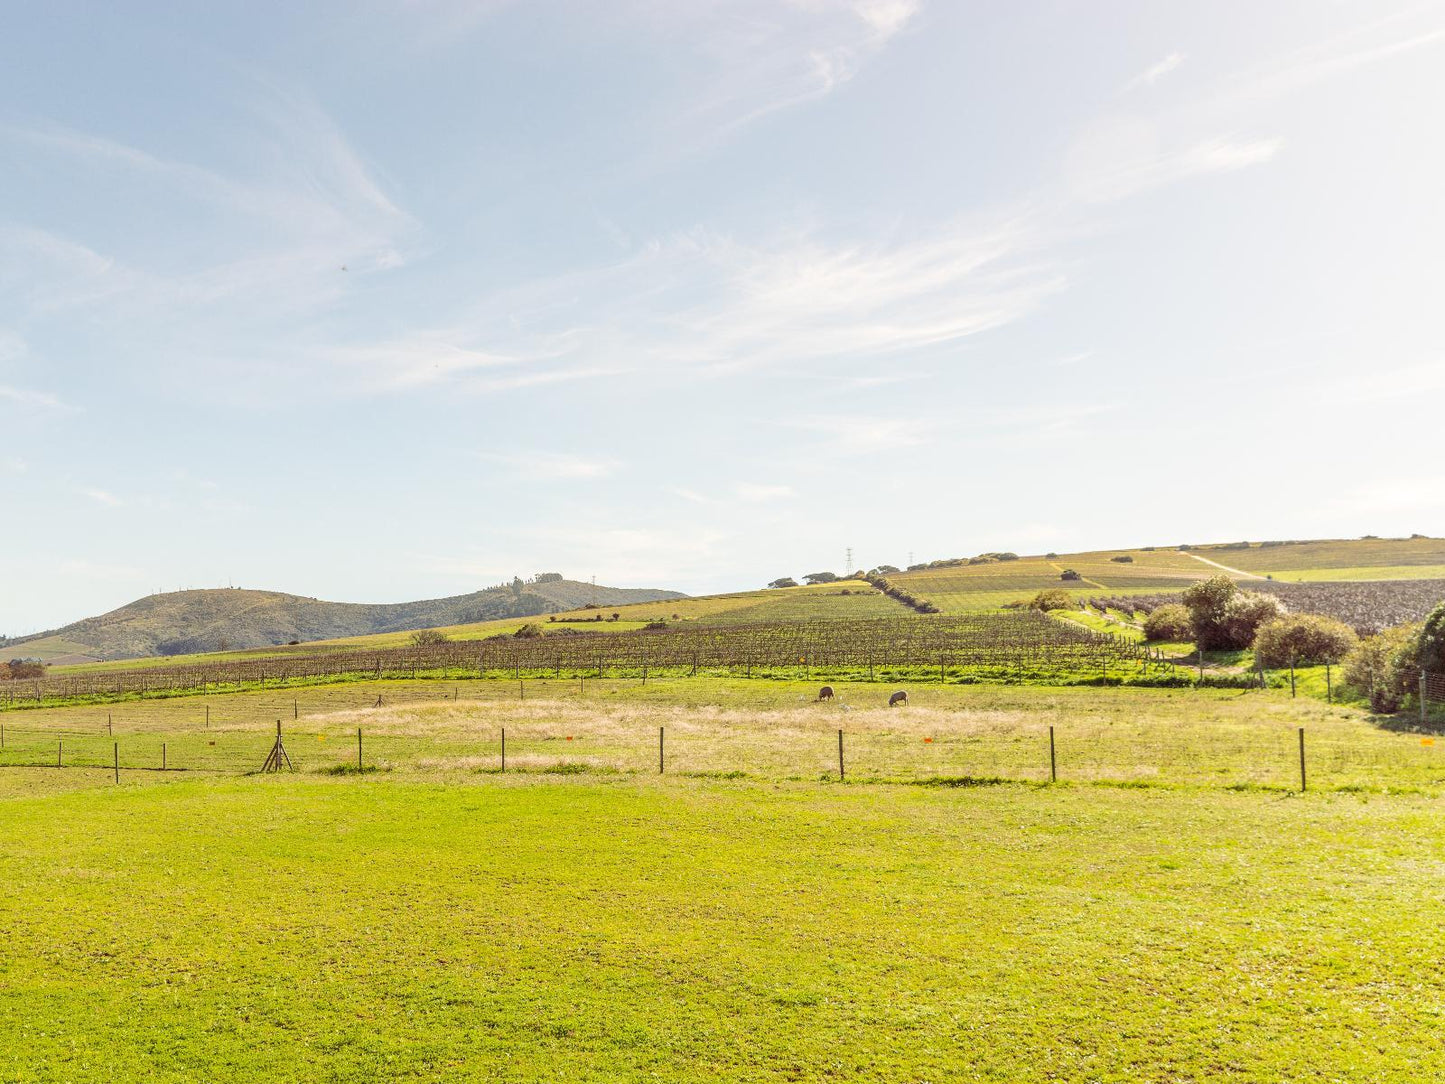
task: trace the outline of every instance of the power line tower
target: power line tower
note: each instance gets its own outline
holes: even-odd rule
[[[851,577],[854,571],[853,550],[851,546],[846,548],[845,571],[847,576]]]
[[[910,566],[915,563],[913,551],[909,551],[908,555],[907,564]]]

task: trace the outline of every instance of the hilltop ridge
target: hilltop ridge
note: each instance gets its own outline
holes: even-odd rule
[[[202,589],[150,595],[103,614],[81,620],[52,631],[11,641],[0,653],[0,658],[38,657],[53,662],[75,662],[255,648],[280,644],[455,625],[501,618],[534,616],[573,609],[592,603],[609,606],[686,597],[676,591],[608,587],[547,575],[451,597],[389,604],[341,603],[273,591],[232,588]]]

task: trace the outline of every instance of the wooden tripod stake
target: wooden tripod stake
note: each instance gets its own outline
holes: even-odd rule
[[[283,766],[290,771],[295,770],[285,750],[282,738],[281,722],[278,718],[276,725],[276,736],[274,744],[261,770],[263,772],[279,772]]]

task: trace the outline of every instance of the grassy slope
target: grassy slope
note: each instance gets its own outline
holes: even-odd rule
[[[610,633],[636,630],[655,620],[715,624],[898,616],[909,611],[869,588],[866,584],[852,583],[800,587],[779,591],[764,590],[726,595],[677,598],[606,606],[601,609],[572,609],[557,613],[441,627],[439,631],[456,640],[482,639],[494,635],[512,635],[524,624],[538,625],[546,635],[563,634],[565,629]],[[311,641],[294,647],[278,646],[243,652],[196,654],[98,664],[75,664],[64,668],[68,671],[93,671],[115,666],[163,666],[241,658],[280,657],[292,653],[306,654],[330,650],[371,650],[404,646],[410,642],[411,631],[394,632]],[[613,612],[620,614],[618,621],[609,620]],[[591,620],[600,613],[605,619],[599,622]]]
[[[183,591],[148,596],[109,613],[72,624],[51,636],[17,644],[0,651],[0,658],[77,655],[122,659],[158,654],[168,641],[196,641],[200,649],[229,642],[242,649],[283,645],[292,640],[313,641],[391,631],[404,634],[410,630],[447,625],[473,613],[505,618],[568,609],[594,599],[607,606],[674,597],[674,592],[645,589],[621,589],[563,580],[525,586],[520,601],[509,588],[493,588],[461,596],[394,604],[335,603],[276,592],[229,589]]]
[[[1103,594],[1151,593],[1176,590],[1217,573],[1216,569],[1175,550],[1118,550],[1064,555],[1054,558],[1034,556],[990,564],[959,566],[890,575],[888,579],[929,600],[946,612],[963,612],[990,609],[1028,598],[1039,591],[1063,587],[1077,598]],[[1059,579],[1065,569],[1077,571],[1085,579],[1073,584]],[[1116,556],[1132,556],[1133,562],[1123,564],[1110,559]]]
[[[1384,570],[1413,569],[1411,574],[1389,575],[1382,578],[1413,578],[1440,575],[1442,571],[1426,572],[1420,565],[1440,570],[1445,564],[1445,538],[1420,539],[1370,539],[1310,541],[1263,547],[1256,544],[1247,549],[1230,549],[1218,547],[1197,547],[1193,552],[1241,570],[1260,574],[1336,570],[1350,570],[1352,576],[1339,578],[1375,579]],[[1291,574],[1280,578],[1295,578]]]
[[[381,780],[257,779],[94,790],[6,801],[0,845],[0,1030],[0,1078],[25,1081],[726,1080],[1290,1081],[1440,1079],[1445,1047],[1431,1041],[1445,997],[1436,948],[1438,882],[1445,851],[1433,800],[1010,786],[954,790],[683,781],[545,782],[523,777],[458,787]]]

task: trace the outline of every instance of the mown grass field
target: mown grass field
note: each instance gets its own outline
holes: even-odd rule
[[[932,780],[995,779],[1040,782],[1050,779],[1049,728],[1054,728],[1054,762],[1060,781],[1160,786],[1298,788],[1298,728],[1306,728],[1308,781],[1315,789],[1445,794],[1445,740],[1435,741],[1444,718],[1415,733],[1410,719],[1379,726],[1357,707],[1323,703],[1323,673],[1301,671],[1299,699],[1282,690],[1006,687],[982,685],[911,685],[908,709],[887,709],[890,684],[833,682],[835,701],[815,703],[818,682],[704,678],[655,681],[367,682],[231,695],[6,712],[0,762],[0,795],[10,785],[48,786],[36,773],[70,788],[76,775],[108,781],[118,754],[125,786],[174,782],[190,773],[239,774],[259,769],[281,720],[289,756],[302,776],[350,769],[357,764],[357,730],[362,731],[362,766],[399,778],[465,783],[499,770],[504,727],[509,773],[637,777],[658,774],[658,728],[665,728],[665,768],[669,774],[734,775],[763,782],[836,781],[838,730],[844,731],[848,779],[904,785]]]
[[[20,1081],[767,1080],[832,1081],[1385,1081],[1438,1079],[1445,1070],[1445,1047],[1432,1040],[1445,1006],[1437,926],[1445,848],[1434,797],[1027,785],[946,788],[633,776],[473,775],[466,781],[304,775],[82,788],[2,800],[0,843],[0,1079]]]

